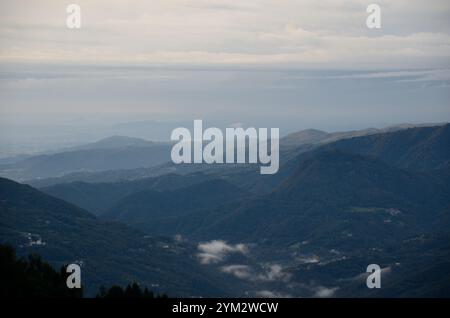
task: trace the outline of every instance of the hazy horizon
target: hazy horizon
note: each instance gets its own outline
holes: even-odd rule
[[[317,2],[312,0],[294,1],[279,1],[269,0],[234,3],[224,0],[113,1],[77,1],[81,8],[82,29],[67,29],[66,24],[66,4],[52,0],[39,0],[39,5],[28,11],[26,1],[3,1],[0,5],[0,147],[14,147],[18,149],[50,149],[62,145],[89,142],[115,133],[155,140],[169,140],[167,129],[137,127],[123,130],[114,128],[116,124],[148,121],[164,122],[174,125],[199,119],[221,127],[237,125],[280,128],[281,135],[308,128],[314,128],[332,132],[369,128],[380,128],[401,123],[450,122],[450,23],[447,17],[450,12],[450,2],[437,0],[431,5],[418,1],[377,1],[382,9],[382,29],[366,28],[367,2],[362,0]]]

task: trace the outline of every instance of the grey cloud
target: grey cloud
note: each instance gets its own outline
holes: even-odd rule
[[[404,81],[446,81],[450,80],[450,69],[429,69],[425,70],[415,70],[393,71],[375,72],[371,72],[352,74],[329,76],[323,78],[330,79],[397,79],[399,82]]]

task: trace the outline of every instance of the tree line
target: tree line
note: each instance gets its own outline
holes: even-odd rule
[[[67,265],[63,266],[57,271],[37,254],[32,254],[25,258],[18,258],[13,247],[0,244],[0,298],[83,298],[83,287],[72,289],[67,288],[66,282],[68,275],[66,271]],[[107,288],[102,286],[96,296],[96,298],[167,298],[166,294],[155,294],[146,287],[142,289],[136,282],[123,287],[117,285]]]

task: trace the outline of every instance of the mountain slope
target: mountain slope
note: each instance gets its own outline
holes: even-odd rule
[[[414,128],[401,130],[399,131],[341,140],[323,147],[324,150],[337,149],[346,152],[371,156],[398,167],[418,171],[428,171],[447,168],[450,166],[450,123],[442,126]]]
[[[251,255],[232,260],[225,269],[234,274],[227,277],[236,278],[249,262],[263,267],[269,264],[281,264],[282,272],[290,274],[275,282],[280,291],[301,296],[319,295],[323,292],[339,296],[448,296],[448,281],[440,280],[437,273],[448,276],[450,212],[450,182],[448,164],[448,125],[439,127],[416,128],[343,140],[311,149],[307,147],[291,153],[293,159],[284,163],[278,174],[267,178],[248,168],[234,167],[203,168],[199,165],[178,168],[191,172],[204,168],[204,173],[162,176],[156,178],[112,184],[71,184],[45,189],[68,197],[75,192],[75,200],[108,212],[105,216],[126,222],[151,234],[172,235],[177,233],[190,240],[207,241],[223,239],[232,244],[243,243],[252,250]],[[192,292],[192,271],[204,278],[202,290],[208,290],[210,295],[232,289],[245,290],[236,280],[225,285],[222,279],[210,278],[207,266],[197,269],[195,262],[190,262],[195,248],[167,240],[150,240],[156,244],[138,244],[143,237],[120,229],[108,231],[96,225],[91,227],[97,233],[104,233],[120,243],[129,237],[134,252],[144,250],[156,257],[147,262],[158,262],[162,271],[168,270],[187,275],[176,282],[178,288]],[[368,292],[360,275],[371,262],[379,264],[393,275],[384,278],[388,288],[375,293]],[[35,232],[21,236],[23,248],[41,248],[46,239],[40,237],[46,218],[33,219],[30,226],[27,219],[18,218],[13,224],[20,224],[21,220]],[[89,246],[88,250],[98,253],[99,262],[109,258],[111,252],[105,245],[103,236],[90,234],[86,231],[76,230],[84,235],[72,238],[76,240],[87,239],[103,250]],[[269,192],[251,196],[232,185],[237,184],[260,189],[268,185]],[[75,214],[68,219],[91,218],[93,223],[111,224],[97,220],[79,208],[81,215]],[[159,249],[166,242],[169,249],[185,262],[180,263],[176,257],[170,258]],[[137,257],[130,257],[127,261],[134,270],[145,271],[141,266],[133,264]],[[23,212],[33,207],[20,207],[21,201],[30,202],[36,201],[26,197],[15,203]],[[130,251],[122,247],[118,249],[121,257],[128,257]],[[65,233],[72,233],[73,224],[68,221],[71,226],[63,228]],[[67,253],[68,245],[56,252],[56,255]],[[211,288],[210,281],[214,281],[220,290]],[[2,233],[7,233],[8,227],[3,225],[2,215]],[[128,266],[113,275],[129,271]],[[189,269],[187,274],[177,266]],[[171,265],[164,268],[166,259]],[[156,250],[146,250],[149,245]],[[67,207],[55,214],[60,215]],[[115,203],[108,206],[108,200]],[[258,182],[265,183],[260,188]],[[96,259],[89,255],[88,260]]]
[[[214,177],[199,173],[184,176],[169,173],[159,177],[138,179],[133,181],[114,182],[108,183],[96,183],[76,182],[59,184],[43,188],[40,190],[46,193],[81,207],[96,215],[101,215],[115,206],[119,201],[132,194],[138,192],[155,190],[160,191],[167,191],[189,186],[213,179]]]
[[[222,239],[258,246],[259,257],[267,262],[278,262],[284,264],[287,272],[292,275],[290,285],[293,289],[286,288],[286,292],[317,296],[325,293],[330,296],[355,297],[449,297],[448,260],[450,253],[449,237],[450,219],[450,187],[428,176],[392,167],[381,161],[365,156],[343,153],[339,151],[324,151],[302,160],[293,174],[271,194],[245,201],[233,202],[212,210],[205,210],[189,215],[178,220],[180,233],[201,240],[208,238]],[[383,275],[383,290],[372,292],[365,287],[365,279],[360,277],[370,263],[380,264],[389,275]]]
[[[338,244],[338,240],[330,240],[330,237],[342,236],[342,244],[364,247],[370,242],[395,241],[400,236],[438,228],[445,229],[446,225],[436,222],[446,215],[449,204],[449,191],[426,177],[391,167],[380,161],[358,155],[347,154],[335,151],[321,153],[311,158],[301,161],[296,171],[280,186],[271,194],[209,213],[210,224],[199,228],[194,234],[201,238],[213,234],[223,238],[244,241],[259,241],[269,238],[279,244],[307,240],[321,241],[328,246]],[[351,238],[340,235],[344,232],[353,233]]]
[[[26,185],[22,185],[0,177],[0,242],[12,244],[22,256],[36,251],[52,264],[59,268],[63,264],[77,262],[82,264],[82,276],[88,295],[97,292],[100,285],[124,284],[134,281],[151,287],[155,290],[181,296],[200,295],[219,296],[235,294],[235,290],[230,293],[229,284],[219,273],[210,274],[208,268],[200,267],[194,253],[196,247],[166,239],[152,239],[139,232],[119,223],[101,221],[78,207],[40,192]]]
[[[107,212],[102,216],[105,218],[122,222],[135,227],[153,235],[173,235],[178,234],[176,225],[178,219],[191,214],[195,214],[197,210],[208,209],[212,209],[226,202],[244,198],[245,192],[223,180],[217,179],[213,179],[175,190],[167,191],[162,191],[150,190],[132,193],[121,200]]]

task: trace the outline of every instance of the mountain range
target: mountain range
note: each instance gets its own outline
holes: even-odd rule
[[[144,167],[149,167],[164,163],[170,160],[170,153],[171,145],[168,143],[158,143],[152,142],[142,139],[119,136],[114,136],[93,143],[76,147],[66,149],[59,152],[26,157],[21,160],[9,162],[5,159],[3,159],[4,164],[0,164],[0,172],[2,176],[13,179],[17,181],[22,181],[28,179],[34,179],[56,177],[75,172],[95,172],[122,169],[130,169]]]
[[[166,169],[176,170],[169,165],[172,142],[153,142],[140,138],[121,136],[112,136],[92,143],[63,149],[44,154],[34,155],[17,156],[10,158],[1,158],[0,163],[0,175],[17,181],[30,183],[42,186],[65,182],[69,180],[86,181],[108,181],[127,179],[137,177],[157,175],[161,164]],[[280,140],[280,149],[283,154],[283,158],[290,158],[297,155],[299,151],[309,150],[313,147],[343,139],[380,133],[397,131],[415,127],[433,127],[443,125],[439,124],[413,125],[404,124],[380,129],[373,128],[353,131],[329,133],[313,129],[309,129],[288,135]]]
[[[11,243],[25,253],[38,250],[54,264],[78,260],[85,262],[90,287],[118,280],[122,284],[135,280],[160,286],[157,292],[166,292],[171,295],[200,295],[326,297],[449,297],[450,221],[450,124],[442,125],[348,133],[343,139],[313,129],[286,138],[279,156],[283,158],[278,174],[261,177],[255,167],[244,165],[163,165],[147,168],[102,172],[88,176],[103,182],[86,182],[85,175],[78,179],[76,174],[43,182],[39,190],[4,179],[0,181],[1,241]],[[366,267],[373,262],[383,267],[384,287],[380,290],[370,290],[365,287]],[[103,180],[106,172],[120,177]]]
[[[0,241],[15,246],[19,255],[25,255],[37,252],[57,268],[65,264],[76,263],[81,265],[85,281],[89,282],[86,286],[87,294],[93,296],[101,286],[110,286],[114,284],[123,284],[134,281],[158,291],[170,292],[174,296],[204,295],[213,296],[232,295],[232,287],[228,287],[218,273],[210,274],[208,268],[199,266],[195,254],[196,246],[167,238],[150,237],[144,233],[117,222],[101,221],[88,212],[62,200],[50,196],[30,187],[0,177]]]

